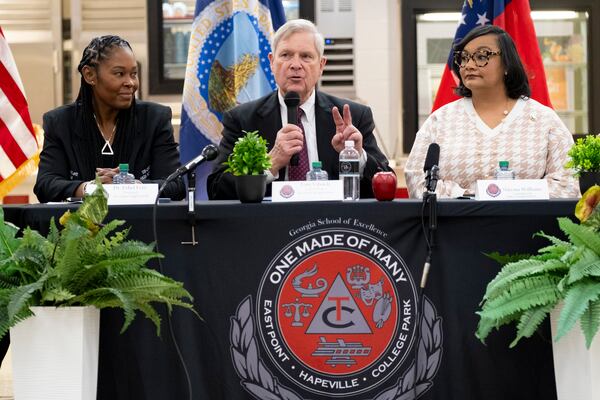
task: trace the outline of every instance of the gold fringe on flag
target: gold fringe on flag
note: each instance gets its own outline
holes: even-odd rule
[[[43,138],[43,130],[39,124],[33,124],[35,134],[38,145],[38,152],[21,165],[15,172],[1,182],[0,183],[0,199],[2,199],[8,194],[26,178],[37,171],[37,169],[39,162],[39,157],[41,145]]]

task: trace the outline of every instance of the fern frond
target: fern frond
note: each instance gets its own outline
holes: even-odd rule
[[[508,286],[505,292],[492,299],[485,301],[480,314],[486,318],[501,319],[509,315],[527,310],[533,307],[548,305],[555,305],[561,297],[560,293],[556,286],[561,277],[545,275],[525,277],[513,282]]]
[[[567,234],[573,243],[579,246],[583,245],[589,248],[597,254],[600,255],[600,234],[590,227],[574,223],[569,218],[563,217],[558,219],[560,229]]]
[[[42,289],[47,276],[42,276],[38,281],[25,285],[17,287],[12,291],[9,303],[7,305],[7,311],[9,319],[13,319],[17,316],[24,312],[22,310],[28,309],[30,301],[36,292]]]
[[[109,274],[108,270],[111,266],[111,261],[102,261],[92,265],[84,265],[69,278],[69,280],[64,282],[66,288],[72,292],[78,294],[84,293],[86,291],[95,288],[103,286],[103,285]]]
[[[534,234],[534,237],[541,237],[546,239],[552,243],[552,245],[556,246],[558,248],[562,248],[567,249],[571,247],[572,245],[570,242],[562,240],[552,235],[545,234],[543,231]]]
[[[106,252],[110,251],[110,247],[106,247],[105,240],[110,233],[111,233],[117,228],[125,223],[125,221],[119,220],[112,220],[103,226],[90,241],[90,248],[94,249],[95,251]],[[125,238],[129,229],[125,229],[123,237]]]
[[[570,287],[567,291],[564,298],[564,305],[561,311],[557,327],[557,332],[555,338],[556,341],[566,334],[574,325],[579,318],[583,315],[585,311],[589,306],[591,301],[596,301],[600,296],[600,285],[597,281],[591,280],[584,280]]]
[[[146,318],[150,319],[154,324],[156,328],[156,333],[159,337],[161,333],[161,319],[158,313],[150,303],[136,302],[136,307],[144,314]]]
[[[535,259],[524,259],[519,261],[505,265],[497,275],[488,285],[483,300],[489,300],[494,298],[506,291],[508,286],[512,284],[516,280],[526,276],[539,275],[550,273],[554,271],[568,270],[568,266],[559,260],[553,259],[544,261]]]
[[[28,306],[15,315],[11,317],[9,315],[7,306],[8,302],[0,301],[0,339],[4,337],[4,336],[11,328],[15,326],[20,322],[34,315],[33,314]]]
[[[58,241],[60,237],[60,232],[56,225],[55,218],[51,217],[49,225],[49,232],[47,236],[47,240],[51,243],[55,245]]]
[[[597,332],[600,325],[600,300],[591,301],[589,307],[585,311],[580,320],[580,325],[585,337],[586,343],[586,347],[589,349],[592,343],[594,337]]]
[[[536,331],[541,323],[543,322],[554,307],[554,305],[545,305],[528,310],[523,313],[517,325],[517,334],[515,338],[509,346],[511,348],[515,347],[521,339],[531,337]]]
[[[519,319],[522,313],[520,312],[515,313],[502,317],[504,318],[496,319],[488,318],[483,315],[481,311],[475,313],[478,314],[480,318],[475,335],[482,343],[485,343],[485,340],[490,333],[494,329],[498,330],[500,326],[508,324]]]
[[[13,253],[15,249],[19,247],[21,239],[16,237],[19,230],[15,225],[11,223],[4,220],[4,212],[0,206],[0,254],[4,254],[10,257]]]
[[[593,276],[594,277],[600,277],[600,256],[591,250],[583,246],[583,250],[578,260],[571,265],[567,276],[568,278],[567,283],[571,284],[584,278]]]
[[[532,255],[523,253],[513,254],[500,254],[498,251],[490,253],[482,253],[487,257],[492,259],[502,266],[528,258],[532,257]]]

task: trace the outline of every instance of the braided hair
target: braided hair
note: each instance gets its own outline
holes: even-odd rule
[[[115,153],[113,157],[101,156],[99,149],[105,143],[94,119],[93,99],[94,95],[92,85],[85,80],[83,70],[85,65],[98,70],[98,66],[105,60],[111,57],[112,53],[118,48],[128,49],[133,52],[129,42],[117,35],[107,35],[93,38],[83,52],[81,60],[77,68],[81,76],[81,83],[76,101],[77,109],[77,118],[81,131],[85,133],[85,140],[89,145],[89,157],[85,157],[87,164],[85,170],[86,179],[93,179],[96,167],[114,167],[120,163],[127,162],[130,154],[136,125],[135,106],[135,99],[132,100],[132,105],[127,109],[119,111],[113,145]],[[90,172],[93,176],[89,177]]]

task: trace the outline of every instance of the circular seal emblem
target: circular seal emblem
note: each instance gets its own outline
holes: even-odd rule
[[[295,192],[292,186],[285,184],[287,185],[283,185],[280,190],[280,195],[284,198],[289,198],[293,196]]]
[[[374,237],[359,231],[339,228],[316,231],[302,237],[285,247],[272,261],[265,271],[259,289],[256,305],[258,332],[263,346],[273,364],[296,385],[321,395],[342,397],[362,393],[380,385],[402,365],[412,347],[415,335],[415,307],[417,299],[416,287],[403,259],[385,243]]]
[[[488,185],[486,189],[486,193],[492,197],[496,197],[500,195],[501,194],[501,190],[499,186],[493,183],[492,183]]]
[[[192,44],[189,49],[183,94],[183,108],[186,116],[198,131],[215,143],[220,141],[223,128],[221,121],[224,113],[237,105],[257,98],[272,91],[276,88],[274,77],[270,69],[268,55],[271,50],[270,43],[274,34],[271,19],[269,7],[259,0],[251,0],[232,3],[230,0],[213,0],[193,19],[191,38]]]

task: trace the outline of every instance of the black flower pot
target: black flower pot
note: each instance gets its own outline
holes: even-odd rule
[[[589,188],[597,184],[600,185],[600,171],[590,171],[588,172],[580,172],[579,183],[581,194],[585,193]]]
[[[266,189],[266,174],[261,175],[250,175],[236,176],[235,181],[236,189],[239,200],[243,203],[258,203],[262,201],[264,197]]]

